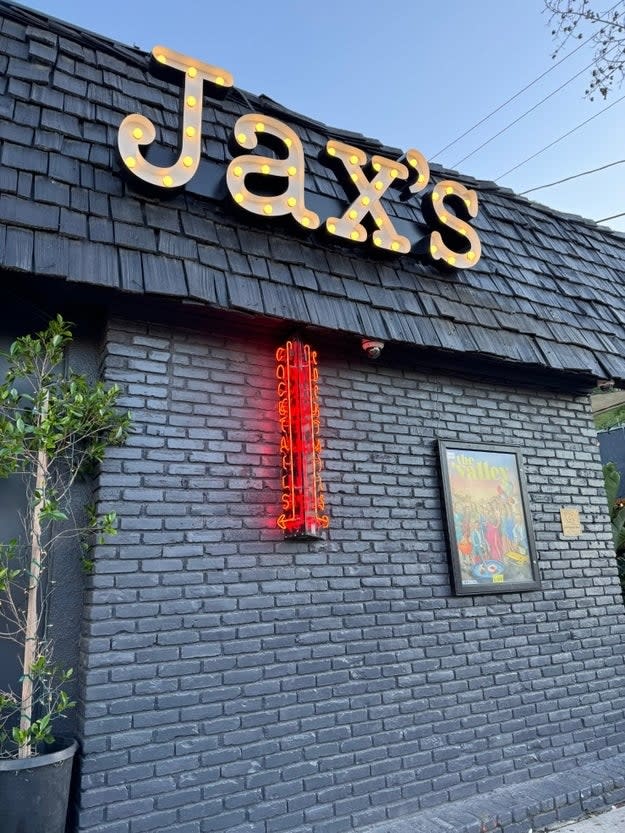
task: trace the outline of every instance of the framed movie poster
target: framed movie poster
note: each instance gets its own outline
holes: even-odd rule
[[[516,592],[539,588],[540,581],[520,451],[506,447],[438,441],[451,563],[455,592],[461,595],[491,593]]]

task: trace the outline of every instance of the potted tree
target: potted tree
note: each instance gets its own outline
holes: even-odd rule
[[[76,480],[101,461],[107,446],[123,444],[129,429],[129,415],[116,410],[119,388],[91,382],[64,367],[64,356],[73,336],[70,327],[59,315],[41,332],[16,339],[6,357],[8,368],[0,389],[0,477],[21,478],[26,496],[19,537],[0,543],[0,637],[17,643],[21,673],[16,683],[0,693],[0,816],[4,833],[64,833],[72,762],[78,744],[57,737],[56,725],[74,705],[66,691],[73,669],[59,667],[54,658],[54,646],[46,631],[44,612],[55,584],[48,581],[50,561],[61,539],[74,536],[87,549],[95,537],[115,532],[115,513],[98,515],[93,506],[77,507],[71,497]]]

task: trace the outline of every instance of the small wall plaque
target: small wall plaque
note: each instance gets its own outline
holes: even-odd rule
[[[583,530],[580,518],[579,508],[574,507],[562,507],[560,511],[562,531],[563,535],[569,537],[578,537],[582,535]]]

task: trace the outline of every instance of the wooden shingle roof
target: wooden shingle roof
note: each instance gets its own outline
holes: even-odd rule
[[[314,233],[298,232],[278,219],[268,222],[236,210],[225,187],[229,140],[238,117],[251,111],[277,117],[295,130],[303,143],[307,159],[306,197],[320,215],[343,210],[348,200],[334,173],[319,158],[329,137],[396,160],[403,152],[362,136],[335,130],[284,109],[270,99],[232,88],[222,100],[205,97],[202,164],[196,176],[180,194],[150,195],[125,180],[117,154],[117,130],[125,115],[139,111],[158,125],[160,146],[177,147],[181,87],[153,74],[149,55],[11,3],[0,2],[0,269],[106,287],[119,292],[188,298],[216,308],[237,310],[390,341],[589,376],[625,380],[622,343],[625,336],[625,236],[578,217],[569,216],[534,203],[492,183],[476,181],[431,165],[433,182],[452,177],[478,192],[480,213],[472,223],[481,236],[482,258],[472,269],[442,271],[422,257],[380,257],[370,248],[337,243]],[[418,198],[407,202],[389,193],[384,206],[397,225],[426,232]]]

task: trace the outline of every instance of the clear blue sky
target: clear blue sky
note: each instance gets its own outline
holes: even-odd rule
[[[171,3],[160,0],[106,0],[100,4],[79,0],[31,0],[24,5],[147,51],[158,43],[231,71],[236,85],[256,94],[264,93],[285,106],[333,126],[362,133],[404,150],[417,147],[430,159],[481,179],[493,180],[518,192],[625,157],[625,100],[515,172],[502,177],[506,171],[625,94],[625,88],[615,90],[606,102],[583,98],[589,73],[583,73],[538,109],[466,161],[455,163],[592,62],[590,47],[582,49],[485,124],[442,153],[446,145],[552,65],[553,40],[542,0],[396,0],[392,3],[369,0],[273,0],[269,2],[198,0]],[[560,210],[595,219],[625,211],[625,164],[575,181],[531,194],[531,198]],[[625,217],[607,224],[625,232]]]

